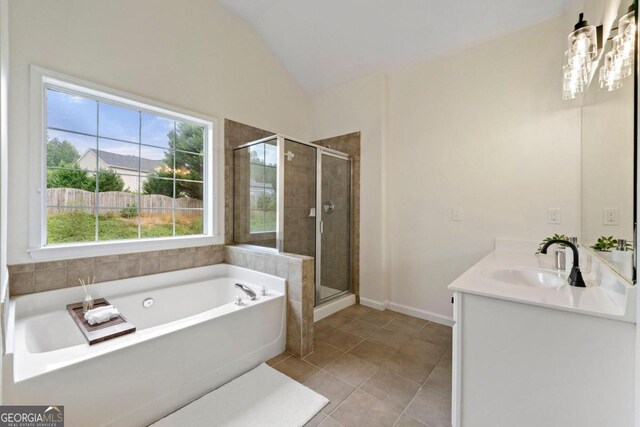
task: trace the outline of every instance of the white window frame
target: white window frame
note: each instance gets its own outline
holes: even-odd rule
[[[29,218],[29,247],[27,251],[33,260],[53,260],[140,252],[152,250],[173,249],[224,243],[224,154],[217,119],[192,112],[156,101],[82,80],[33,65],[31,65],[30,122]],[[203,181],[204,235],[166,237],[116,241],[72,243],[46,245],[46,154],[45,145],[47,121],[46,114],[46,89],[51,86],[130,107],[139,108],[157,114],[183,120],[201,125],[205,128],[206,138],[204,150],[205,166]]]

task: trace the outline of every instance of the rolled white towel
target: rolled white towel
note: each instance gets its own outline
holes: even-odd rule
[[[84,315],[85,320],[89,320],[89,317],[97,315],[99,312],[112,309],[115,308],[111,305],[106,305],[108,306],[103,306],[92,309],[87,311]]]
[[[105,309],[100,311],[96,313],[90,314],[86,320],[87,320],[90,325],[93,325],[102,323],[112,319],[120,315],[118,308],[111,308],[109,309]]]

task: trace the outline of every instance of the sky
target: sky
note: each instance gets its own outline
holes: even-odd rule
[[[74,145],[81,156],[90,148],[96,149],[98,136],[100,150],[126,155],[138,156],[140,149],[141,157],[154,160],[163,160],[165,152],[169,147],[168,133],[174,128],[175,121],[167,118],[114,105],[96,100],[47,89],[47,117],[48,139],[56,138],[70,142]],[[122,141],[116,141],[103,138],[114,138]],[[65,131],[52,129],[64,129]],[[139,140],[143,145],[138,144]]]

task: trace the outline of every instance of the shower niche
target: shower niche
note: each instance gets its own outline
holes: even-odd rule
[[[275,135],[238,146],[233,151],[233,233],[235,243],[263,247],[276,251],[315,257],[315,306],[352,292],[352,225],[353,203],[352,179],[353,169],[352,160],[348,154],[328,148],[279,135]]]

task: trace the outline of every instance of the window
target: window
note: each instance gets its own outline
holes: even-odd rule
[[[277,203],[277,148],[275,143],[261,143],[250,147],[250,233],[275,232],[277,219],[276,213]]]
[[[43,76],[41,81],[42,111],[42,183],[47,185],[42,197],[41,248],[66,244],[141,241],[147,239],[213,235],[211,192],[216,187],[211,183],[213,122],[208,121],[111,93]]]

